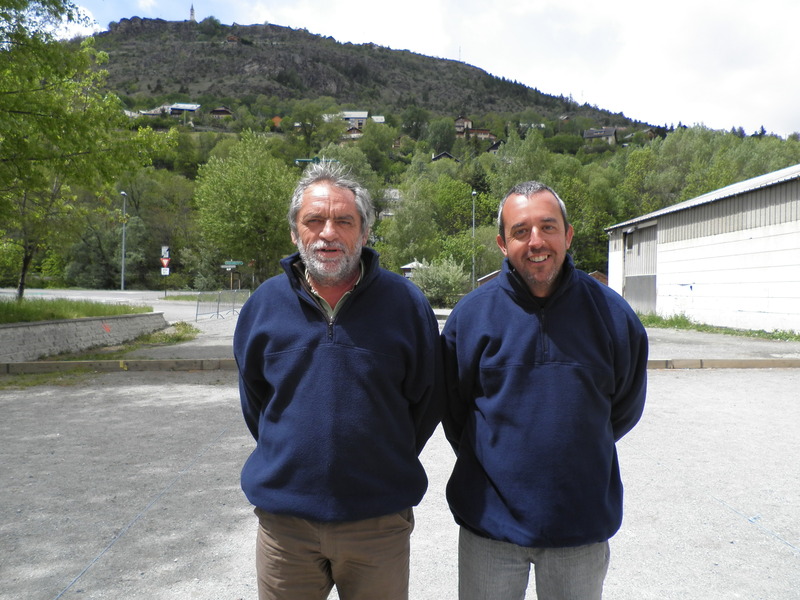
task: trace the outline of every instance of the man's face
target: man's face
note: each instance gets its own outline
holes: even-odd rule
[[[524,279],[534,296],[539,297],[548,297],[554,290],[573,236],[572,226],[566,227],[558,202],[553,194],[546,190],[537,193],[529,198],[522,195],[513,195],[508,198],[503,208],[503,217],[505,240],[498,234],[497,243],[504,255],[508,257],[510,263]]]
[[[303,194],[301,207],[297,215],[297,236],[292,232],[292,238],[315,285],[326,286],[334,286],[346,283],[353,277],[359,264],[362,246],[366,241],[366,235],[361,233],[362,222],[355,203],[355,195],[350,190],[333,186],[327,182],[321,182],[308,187]]]

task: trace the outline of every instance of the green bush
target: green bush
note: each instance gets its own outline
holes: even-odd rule
[[[421,266],[415,269],[412,275],[412,280],[423,292],[433,307],[452,307],[467,290],[469,283],[470,276],[461,264],[450,257],[442,259],[437,259],[430,263],[425,260],[422,261]]]

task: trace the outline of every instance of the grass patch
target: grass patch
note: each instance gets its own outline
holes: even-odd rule
[[[690,330],[709,333],[715,333],[743,337],[781,341],[789,341],[800,342],[800,335],[791,331],[780,331],[748,330],[708,325],[694,322],[684,315],[677,315],[666,318],[655,315],[640,315],[639,318],[645,327],[669,329]]]
[[[6,375],[0,376],[0,390],[11,389],[27,389],[33,387],[42,385],[63,386],[69,386],[81,384],[85,381],[90,372],[83,368],[75,368],[67,371],[44,373]]]
[[[162,298],[162,300],[169,301],[179,301],[196,303],[199,296],[203,293],[192,293],[190,294],[171,294],[166,296]]]
[[[135,339],[122,345],[97,348],[75,353],[66,353],[45,359],[47,360],[69,361],[80,360],[112,360],[123,359],[126,354],[139,349],[171,345],[191,340],[196,337],[200,330],[183,321],[175,323],[166,329],[149,334],[142,335]]]
[[[28,299],[24,298],[20,301],[13,299],[0,299],[0,324],[11,324],[16,323],[71,319],[86,317],[100,317],[147,313],[154,311],[151,306],[123,304],[112,304],[92,301],[61,299],[46,299],[42,298]]]

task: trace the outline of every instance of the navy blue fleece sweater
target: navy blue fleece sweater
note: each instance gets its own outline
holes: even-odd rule
[[[456,521],[479,535],[530,547],[569,547],[608,540],[619,528],[622,516],[622,487],[615,443],[637,423],[644,408],[648,346],[645,330],[631,308],[618,294],[577,269],[568,255],[560,286],[542,307],[506,260],[499,276],[458,302],[442,333],[448,402],[444,419],[445,431],[458,456],[446,493]]]
[[[364,275],[332,322],[300,284],[292,264],[300,259],[296,253],[281,262],[285,272],[267,281],[256,290],[241,310],[234,337],[234,353],[240,373],[240,394],[244,418],[257,444],[242,470],[241,486],[251,503],[268,512],[293,515],[325,522],[358,520],[393,513],[417,504],[427,488],[427,478],[417,456],[439,422],[441,402],[434,389],[440,364],[437,322],[423,294],[405,278],[380,268],[377,252],[365,248],[362,252]]]

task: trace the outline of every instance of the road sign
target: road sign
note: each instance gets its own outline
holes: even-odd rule
[[[164,276],[168,276],[170,273],[170,269],[167,267],[162,267],[161,270],[161,275]]]
[[[224,265],[233,265],[231,266],[243,265],[243,261],[239,261],[229,260],[230,261],[225,261]]]
[[[160,259],[162,267],[163,268],[169,267],[170,261],[171,259],[167,257],[165,258],[163,257]]]

